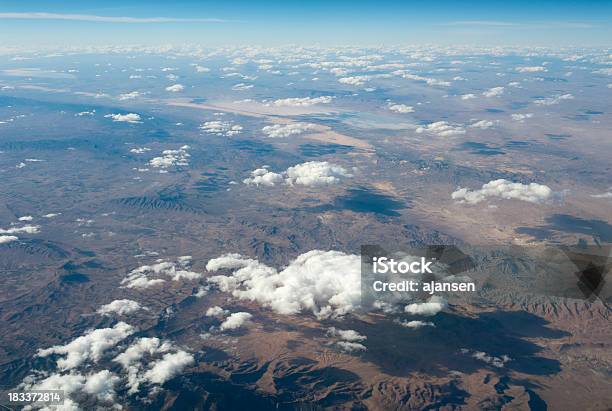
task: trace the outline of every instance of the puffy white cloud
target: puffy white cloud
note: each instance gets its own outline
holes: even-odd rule
[[[246,185],[257,185],[272,186],[284,182],[289,185],[317,186],[337,183],[342,178],[353,177],[345,168],[326,162],[312,161],[300,164],[290,167],[282,173],[276,173],[269,170],[265,167],[251,171],[251,177],[243,180]]]
[[[151,278],[151,276],[165,276],[170,277],[173,281],[190,280],[201,278],[203,274],[188,270],[189,264],[189,260],[179,258],[177,263],[162,260],[158,260],[156,264],[142,266],[130,271],[126,277],[121,282],[123,288],[130,288],[143,289],[163,283],[166,280],[162,278]]]
[[[196,72],[201,73],[210,72],[210,70],[209,68],[198,65],[194,66]]]
[[[546,106],[555,105],[560,103],[561,101],[566,100],[570,100],[575,99],[573,95],[568,93],[568,94],[559,95],[552,97],[542,99],[538,99],[534,101],[534,104]]]
[[[409,328],[416,329],[429,326],[431,327],[435,327],[434,323],[432,322],[427,322],[418,320],[408,321],[404,321],[397,321],[401,326]]]
[[[76,113],[75,116],[80,116],[78,117],[87,116],[93,116],[95,114],[95,110],[90,110],[92,111],[85,111]]]
[[[341,340],[354,342],[357,341],[362,341],[366,340],[366,337],[353,330],[344,330],[338,329],[334,327],[330,327],[327,332],[331,336],[340,338]]]
[[[336,342],[336,346],[337,346],[342,350],[350,353],[358,351],[366,351],[367,349],[364,345],[359,343],[346,341],[340,341]]]
[[[173,92],[180,92],[184,90],[186,88],[181,84],[175,84],[165,88],[166,91]]]
[[[193,360],[190,354],[180,350],[176,350],[170,342],[166,341],[162,342],[160,339],[153,337],[144,337],[138,339],[123,352],[112,360],[119,363],[127,374],[127,381],[128,393],[133,394],[137,393],[142,382],[163,383],[168,377],[177,374],[183,369],[185,365],[189,365]],[[153,364],[150,369],[145,371],[143,367],[144,356],[153,357],[171,352],[175,352],[168,357],[161,358],[159,360],[147,359],[147,362]]]
[[[340,166],[326,162],[314,161],[310,161],[290,167],[286,171],[286,183],[292,185],[296,184],[298,185],[313,186],[337,183],[342,178],[352,176],[347,170]]]
[[[192,355],[184,351],[179,351],[177,352],[164,354],[163,358],[153,363],[152,367],[144,373],[144,379],[155,384],[162,384],[176,376],[186,367],[194,363],[194,359]]]
[[[226,121],[208,121],[200,125],[200,129],[206,133],[211,134],[226,136],[231,136],[239,134],[242,132],[243,128],[242,126],[233,124],[232,122]]]
[[[137,91],[132,91],[134,92],[124,93],[119,95],[118,99],[123,101],[124,100],[128,100],[135,99],[143,95],[141,93]]]
[[[65,397],[62,405],[54,406],[52,410],[63,411],[77,411],[81,409],[76,401],[71,396],[82,392],[96,396],[100,400],[107,402],[113,402],[115,397],[114,386],[121,380],[116,375],[106,369],[93,374],[85,375],[76,373],[60,374],[61,373],[52,374],[40,380],[35,376],[27,376],[18,388],[30,391],[35,390],[58,390],[63,391]],[[50,407],[44,407],[43,410],[50,410]]]
[[[115,122],[141,123],[141,116],[135,113],[129,113],[127,114],[110,114],[103,116],[106,118],[110,118]]]
[[[332,102],[333,96],[322,96],[318,97],[314,97],[292,98],[278,99],[273,102],[274,105],[279,106],[305,107],[320,104],[327,104]]]
[[[127,370],[128,368],[136,363],[140,362],[145,354],[152,355],[159,353],[164,353],[170,351],[172,347],[172,344],[168,342],[161,342],[159,338],[151,337],[144,337],[138,339],[123,352],[116,356],[113,361],[117,362],[122,365],[123,368]]]
[[[16,234],[35,234],[40,232],[40,226],[36,225],[23,225],[25,226],[17,227],[12,227],[5,229],[0,229],[0,235],[3,234],[9,234],[7,235]]]
[[[419,134],[424,133],[434,134],[443,137],[448,137],[457,135],[461,135],[466,133],[465,129],[459,125],[453,125],[445,121],[440,121],[421,126],[414,131]]]
[[[531,118],[533,117],[533,113],[514,113],[516,114],[511,114],[511,118],[516,121],[523,122],[524,122],[525,119]]]
[[[206,316],[211,317],[225,317],[228,313],[229,315],[229,311],[222,308],[218,306],[214,306],[209,308],[208,308],[205,314]]]
[[[545,67],[541,66],[521,66],[516,68],[516,71],[522,73],[527,73],[542,72],[546,72],[547,70]]]
[[[294,314],[306,310],[313,312],[319,318],[324,318],[341,316],[351,311],[359,305],[361,293],[360,286],[360,257],[335,251],[326,251],[314,250],[299,256],[281,271],[237,254],[227,254],[209,261],[206,267],[208,271],[233,270],[231,275],[221,275],[210,277],[209,281],[218,286],[221,291],[228,292],[238,299],[250,300],[271,308],[280,314]]]
[[[187,150],[191,147],[187,145],[182,145],[179,149],[173,150],[164,150],[161,156],[155,157],[149,161],[149,165],[156,168],[160,168],[165,169],[169,168],[173,166],[189,166],[189,159],[190,155]]]
[[[73,394],[81,391],[85,382],[85,376],[78,374],[53,374],[40,381],[31,381],[28,379],[21,384],[20,388],[27,390],[59,390],[63,391],[65,397],[62,405],[56,408],[60,411],[77,411],[80,409],[78,405],[70,396]]]
[[[60,345],[38,350],[37,356],[42,357],[46,357],[52,354],[66,355],[65,357],[58,359],[57,364],[59,368],[64,370],[76,368],[87,360],[99,361],[105,351],[115,345],[134,332],[133,327],[128,324],[123,322],[118,322],[114,327],[110,328],[95,329],[84,335],[79,337],[65,345]]]
[[[443,297],[438,296],[434,295],[435,296],[430,297],[428,301],[423,303],[413,303],[408,305],[404,307],[405,312],[415,315],[433,316],[441,311],[445,308],[447,304]]]
[[[23,222],[28,222],[33,220],[33,217],[31,216],[23,216],[18,218],[18,221]]]
[[[144,147],[138,147],[130,149],[130,152],[136,154],[143,154],[151,150],[150,148]]]
[[[494,126],[494,122],[492,121],[485,120],[480,120],[468,126],[472,128],[488,129]]]
[[[108,370],[103,370],[87,377],[83,387],[83,391],[89,394],[95,395],[99,399],[105,401],[114,401],[115,397],[115,393],[114,386],[119,382],[120,378]]]
[[[513,199],[535,203],[540,203],[549,199],[553,196],[553,192],[548,186],[535,183],[526,184],[518,183],[514,183],[504,179],[493,180],[483,185],[481,189],[471,191],[466,188],[460,188],[451,194],[451,198],[460,202],[466,202],[470,204],[475,204],[492,197],[496,197],[504,199]]]
[[[266,186],[274,186],[284,181],[283,175],[269,171],[266,167],[262,167],[251,172],[251,177],[247,178],[243,180],[244,184],[257,186],[261,185]]]
[[[0,244],[6,244],[10,242],[17,241],[19,237],[7,235],[0,235]]]
[[[363,85],[366,82],[372,79],[372,76],[364,75],[360,76],[345,77],[338,79],[338,82],[345,84],[357,86]]]
[[[223,331],[228,330],[232,330],[240,328],[248,323],[252,317],[251,313],[243,312],[237,312],[229,315],[221,324],[219,328]]]
[[[487,97],[494,97],[501,96],[504,92],[505,88],[500,86],[499,87],[495,87],[491,88],[481,94],[484,96]]]
[[[501,357],[495,357],[481,351],[470,350],[464,348],[459,351],[463,354],[469,355],[474,358],[489,364],[495,367],[500,368],[504,367],[507,362],[511,361],[510,357],[506,355],[502,355]]]
[[[110,315],[114,313],[120,315],[125,315],[130,314],[144,308],[137,302],[132,300],[126,299],[122,299],[118,300],[115,300],[110,303],[104,305],[100,307],[96,312],[103,315]]]
[[[61,214],[62,213],[49,213],[42,216],[45,218],[53,218]]]
[[[391,111],[404,114],[405,113],[410,113],[414,112],[414,107],[403,104],[394,104],[390,103],[387,108]]]
[[[477,95],[469,93],[471,94],[467,94],[461,95],[461,100],[466,100],[475,99]]]
[[[262,128],[262,132],[268,136],[273,138],[286,137],[293,135],[301,134],[313,129],[314,127],[313,125],[305,123],[290,123],[288,124],[277,124],[270,126],[266,126]]]

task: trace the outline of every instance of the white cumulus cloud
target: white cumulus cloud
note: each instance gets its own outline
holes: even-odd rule
[[[234,124],[228,121],[208,121],[200,125],[200,129],[205,133],[223,136],[232,136],[240,134],[244,128],[242,126]]]
[[[489,89],[482,93],[484,97],[494,97],[501,96],[504,92],[505,88],[500,86],[498,87],[494,87]]]
[[[531,118],[533,117],[533,113],[514,113],[516,114],[511,114],[512,121],[513,120],[521,122],[524,122],[525,119]]]
[[[144,379],[155,384],[162,384],[171,379],[175,376],[182,372],[184,368],[194,363],[194,359],[192,355],[184,351],[179,351],[172,353],[167,353],[159,360],[153,363],[152,367],[144,373]]]
[[[248,185],[254,185],[273,186],[283,182],[288,185],[318,186],[338,183],[342,178],[353,177],[345,168],[328,162],[313,161],[300,164],[290,167],[281,173],[277,173],[270,171],[266,166],[251,172],[251,177],[244,179],[243,182]]]
[[[0,244],[6,244],[18,240],[18,237],[14,236],[6,235],[0,235]]]
[[[476,204],[489,198],[495,197],[505,199],[513,199],[535,203],[540,203],[550,199],[553,195],[553,191],[548,186],[535,183],[526,184],[518,183],[514,183],[504,179],[497,179],[489,182],[483,185],[481,189],[474,190],[470,190],[466,188],[460,188],[451,194],[451,198],[460,202],[465,202],[471,204]]]
[[[339,182],[341,178],[352,177],[352,175],[345,169],[343,167],[326,162],[314,161],[310,161],[290,167],[286,171],[286,183],[292,185],[296,184],[299,185],[312,186],[329,184],[333,184]]]
[[[388,109],[393,112],[405,114],[406,113],[410,113],[414,112],[414,107],[403,104],[392,104],[392,103],[388,105]]]
[[[252,317],[251,313],[243,312],[237,312],[229,315],[221,324],[219,328],[223,331],[236,329],[240,328],[249,323],[249,322]]]
[[[443,297],[433,295],[435,296],[430,297],[428,301],[423,303],[413,303],[408,305],[404,307],[405,312],[415,315],[433,316],[441,311],[446,307],[447,304]]]
[[[516,72],[525,73],[544,72],[548,71],[545,67],[541,66],[520,66],[516,68]]]
[[[179,258],[177,263],[163,260],[158,260],[156,264],[141,266],[129,272],[128,275],[120,282],[123,288],[145,289],[162,283],[166,281],[163,277],[170,277],[172,281],[193,280],[201,278],[203,274],[189,270],[189,260]]]
[[[478,360],[482,361],[495,367],[500,368],[504,367],[507,362],[511,361],[510,357],[506,355],[502,355],[501,357],[497,357],[493,356],[481,351],[470,350],[464,348],[459,351],[463,354],[469,355]]]
[[[57,364],[60,369],[72,369],[78,367],[87,360],[99,361],[105,351],[113,347],[118,343],[134,332],[134,328],[128,324],[119,321],[114,327],[110,328],[95,329],[84,335],[79,337],[65,345],[59,345],[44,349],[38,350],[37,356],[42,357],[46,357],[52,354],[58,354],[66,357],[58,359]]]
[[[263,133],[272,138],[279,138],[302,134],[314,128],[314,126],[310,124],[304,123],[291,123],[287,124],[277,124],[263,127],[262,130]]]
[[[179,149],[173,150],[171,149],[163,151],[161,156],[155,157],[149,161],[149,165],[156,168],[166,169],[175,166],[189,166],[189,159],[190,155],[187,150],[191,147],[187,145],[182,145]]]
[[[165,88],[166,91],[173,92],[180,92],[184,90],[186,88],[181,84],[175,84]]]
[[[443,137],[448,137],[452,136],[465,134],[466,130],[462,126],[458,125],[453,125],[445,121],[440,121],[421,126],[414,131],[419,134],[424,133],[434,134]]]
[[[326,251],[314,250],[299,256],[281,271],[263,264],[256,260],[247,258],[237,254],[227,254],[209,261],[206,267],[208,271],[231,270],[233,274],[212,276],[209,281],[218,286],[221,291],[231,293],[235,298],[254,301],[271,308],[281,314],[295,314],[305,310],[310,311],[319,318],[337,317],[348,313],[360,304],[360,257],[335,251]]]
[[[555,105],[559,104],[561,101],[574,99],[574,95],[567,93],[569,94],[556,95],[558,96],[534,100],[534,104],[546,106]]]
[[[115,122],[141,123],[141,116],[135,113],[129,113],[127,114],[110,114],[103,116],[106,118],[110,118]]]
[[[103,315],[109,315],[113,314],[124,315],[130,314],[144,308],[137,302],[132,300],[126,299],[121,299],[119,300],[115,300],[110,303],[104,305],[100,307],[96,312]]]

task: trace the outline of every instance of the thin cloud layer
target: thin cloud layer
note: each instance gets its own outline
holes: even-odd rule
[[[80,14],[68,14],[37,12],[15,12],[13,13],[0,13],[0,19],[26,20],[58,20],[79,21],[90,22],[113,23],[136,24],[159,23],[188,22],[203,22],[216,23],[227,22],[228,20],[213,18],[184,18],[152,17],[144,18],[138,17],[116,16],[107,16]]]
[[[497,368],[503,368],[507,362],[511,361],[511,358],[505,354],[500,357],[493,356],[481,351],[477,351],[463,348],[459,351],[463,354],[470,355],[471,357],[484,362]]]
[[[328,104],[332,102],[333,96],[321,96],[319,97],[314,97],[292,98],[278,99],[273,102],[273,105],[278,106],[303,107],[306,107],[321,104]]]
[[[566,100],[570,100],[575,99],[573,95],[568,93],[568,94],[557,95],[557,96],[547,98],[539,99],[534,101],[534,104],[544,106],[548,106],[560,104],[562,101]]]

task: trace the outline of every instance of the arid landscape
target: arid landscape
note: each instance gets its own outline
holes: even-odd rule
[[[60,389],[66,393],[64,404],[43,409],[185,409],[558,410],[608,410],[612,408],[612,345],[610,277],[612,226],[610,51],[603,49],[413,47],[398,48],[312,47],[278,48],[125,48],[60,49],[53,52],[3,50],[0,58],[0,379],[3,389]],[[361,306],[360,247],[367,244],[391,244],[403,249],[450,244],[467,253],[475,265],[460,274],[476,283],[476,293],[441,295],[426,301],[396,301],[369,311]],[[577,273],[584,270],[563,246],[600,256],[595,265],[603,280],[591,294],[582,293]]]

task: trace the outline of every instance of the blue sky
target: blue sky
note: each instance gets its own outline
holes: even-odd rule
[[[612,1],[537,1],[458,1],[241,1],[162,1],[152,0],[26,1],[2,0],[0,4],[0,42],[4,45],[52,45],[197,43],[210,46],[251,44],[276,45],[292,43],[332,45],[345,44],[375,45],[380,44],[443,44],[578,46],[612,46]]]

